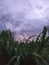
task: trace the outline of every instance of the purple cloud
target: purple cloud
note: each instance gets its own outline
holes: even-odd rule
[[[49,24],[48,18],[49,20],[49,0],[0,0],[0,18],[2,18],[4,23],[5,23],[6,28],[11,30],[21,32],[19,31],[28,30],[34,30],[38,31],[38,32],[42,30],[43,26],[47,25],[45,26],[49,25],[48,22]]]

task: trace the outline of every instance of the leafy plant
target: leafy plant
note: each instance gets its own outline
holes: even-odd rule
[[[20,42],[20,43],[14,41],[13,34],[8,30],[9,31],[4,31],[0,33],[0,64],[3,65],[48,65],[49,63],[49,43],[48,45],[49,40],[49,36],[47,37],[46,38],[47,28],[45,27],[44,26],[43,30],[36,39],[36,41],[32,41],[28,43],[28,42],[31,37],[35,37],[33,36],[32,36],[27,39],[25,43],[24,42]]]

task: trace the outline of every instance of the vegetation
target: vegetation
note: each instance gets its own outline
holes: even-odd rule
[[[0,32],[0,65],[48,65],[49,63],[49,36],[46,36],[47,32],[46,26],[45,28],[44,26],[43,30],[36,39],[36,41],[32,41],[28,43],[28,42],[27,40],[24,44],[24,42],[17,43],[19,42],[15,42],[12,35],[14,35],[10,32],[12,31],[7,30],[9,31],[6,31]],[[28,38],[29,41],[30,38],[32,37]]]

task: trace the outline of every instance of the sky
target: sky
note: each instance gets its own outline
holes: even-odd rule
[[[23,31],[28,32],[30,33],[33,32],[33,34],[37,34],[37,33],[41,32],[44,26],[49,26],[49,0],[0,0],[0,29],[9,29],[15,32],[25,32]]]

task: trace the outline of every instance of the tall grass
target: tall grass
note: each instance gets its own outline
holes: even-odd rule
[[[0,33],[0,65],[48,65],[49,63],[49,36],[46,37],[47,32],[47,28],[45,27],[44,26],[43,30],[36,39],[36,41],[32,41],[28,43],[28,41],[32,36],[27,39],[25,43],[23,42],[24,43],[20,42],[20,44],[17,42],[15,42],[12,36],[12,35],[11,31],[4,31]],[[40,38],[40,39],[39,40],[39,38]]]

